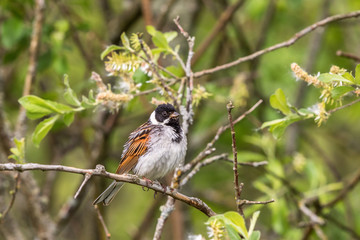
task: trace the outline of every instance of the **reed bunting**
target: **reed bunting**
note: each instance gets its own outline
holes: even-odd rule
[[[155,180],[163,177],[168,173],[184,162],[187,146],[187,141],[180,124],[179,115],[171,104],[160,104],[152,113],[148,121],[143,124],[131,133],[128,140],[125,144],[120,163],[116,171],[117,174],[124,174],[130,171],[139,176],[149,179]],[[113,181],[109,187],[94,201],[94,205],[101,202],[105,205],[109,205],[124,183],[122,182]]]

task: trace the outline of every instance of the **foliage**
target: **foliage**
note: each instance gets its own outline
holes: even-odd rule
[[[206,224],[208,227],[208,235],[210,239],[218,240],[222,239],[241,240],[239,239],[252,240],[260,240],[260,231],[253,231],[260,212],[258,211],[254,213],[251,219],[250,224],[249,230],[247,229],[243,218],[240,214],[236,212],[231,211],[223,214],[219,214],[215,216],[209,218]]]
[[[262,123],[262,128],[270,127],[268,128],[277,138],[283,135],[286,128],[291,124],[298,121],[312,118],[317,124],[319,126],[329,118],[334,107],[341,106],[345,97],[352,96],[358,97],[360,93],[360,64],[356,65],[355,76],[346,70],[337,66],[332,66],[329,73],[323,73],[316,76],[310,76],[295,63],[292,63],[292,70],[297,78],[303,80],[309,84],[319,88],[321,93],[320,98],[321,102],[315,104],[308,108],[297,108],[293,106],[288,102],[284,93],[281,89],[277,89],[275,93],[270,98],[270,105],[275,109],[279,110],[286,117]],[[328,108],[333,108],[332,110]]]
[[[25,160],[25,139],[23,138],[20,139],[14,138],[15,147],[11,148],[10,150],[12,154],[7,158],[12,159],[16,161],[16,163],[23,163]]]
[[[357,11],[360,7],[358,0],[334,1],[213,1],[205,6],[202,1],[170,1],[166,4],[151,1],[151,8],[142,8],[140,1],[46,1],[35,71],[29,95],[22,97],[25,79],[29,72],[32,33],[37,1],[29,0],[0,1],[0,162],[59,164],[90,169],[101,163],[111,172],[116,169],[123,145],[132,129],[146,121],[155,104],[165,101],[174,102],[173,96],[180,105],[186,103],[186,78],[183,66],[189,53],[185,40],[171,20],[179,14],[183,28],[195,37],[194,54],[198,56],[191,66],[195,74],[249,56],[259,50],[278,45],[325,16]],[[316,239],[324,235],[331,239],[359,238],[360,209],[358,203],[359,189],[356,180],[359,175],[357,138],[360,134],[359,120],[360,116],[359,101],[360,67],[353,60],[336,52],[358,55],[358,31],[358,17],[334,22],[312,30],[304,37],[293,42],[285,48],[270,51],[225,69],[194,77],[193,95],[194,123],[189,130],[186,162],[193,160],[212,139],[219,127],[227,123],[226,104],[230,99],[234,104],[234,118],[241,115],[261,98],[265,102],[235,126],[239,163],[268,161],[268,165],[256,167],[239,166],[239,180],[244,183],[243,198],[263,201],[273,198],[275,203],[263,206],[254,205],[244,208],[247,226],[232,222],[228,218],[228,212],[234,208],[234,197],[232,164],[221,160],[205,166],[191,180],[188,187],[179,190],[184,194],[198,197],[208,204],[218,215],[209,219],[200,212],[182,204],[176,205],[175,224],[168,220],[162,239],[185,238],[187,233],[197,233],[207,237],[204,222],[210,222],[235,238],[246,231],[256,239],[257,232],[250,233],[252,224],[247,221],[254,212],[261,210],[256,226],[261,232],[261,239]],[[20,173],[20,187],[10,211],[0,224],[0,239],[14,239],[43,238],[43,232],[54,229],[54,239],[104,239],[103,227],[90,203],[106,185],[106,179],[92,177],[77,201],[72,197],[83,180],[80,176],[64,173],[35,171],[30,174]],[[161,200],[158,193],[155,200],[152,192],[128,184],[108,208],[99,207],[111,235],[115,239],[152,238]],[[11,200],[14,184],[11,174],[0,172],[0,216]],[[213,155],[225,153],[232,157],[230,132],[226,131],[213,146]],[[18,101],[27,111],[26,135],[17,136],[20,108]],[[325,221],[324,225],[314,223],[299,207],[304,201],[306,208]],[[151,9],[152,26],[144,26],[146,9]],[[340,196],[340,200],[327,208],[327,204]],[[92,70],[100,73],[89,80]],[[133,226],[146,226],[139,231]],[[145,216],[153,216],[143,224]],[[230,21],[225,18],[231,9]],[[38,197],[34,202],[31,193]]]

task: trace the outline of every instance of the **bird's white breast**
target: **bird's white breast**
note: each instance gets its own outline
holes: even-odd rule
[[[181,140],[178,142],[174,141],[178,136],[172,127],[164,125],[159,125],[151,134],[150,143],[149,141],[148,148],[149,148],[146,154],[139,158],[138,162],[134,169],[134,173],[140,176],[143,176],[150,179],[156,179],[164,177],[167,173],[173,170],[178,166],[183,164],[186,152],[187,147],[187,143],[186,138],[181,130]]]

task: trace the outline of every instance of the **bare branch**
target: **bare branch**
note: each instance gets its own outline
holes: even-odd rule
[[[238,176],[239,178],[238,169],[237,158],[236,139],[235,134],[234,125],[232,117],[231,112],[234,107],[231,101],[227,104],[228,118],[231,130],[232,142],[232,150],[234,159],[233,163],[234,179],[234,184],[235,198],[237,207],[237,211],[244,217],[244,214],[242,208],[240,204],[242,189],[243,184],[238,185],[240,184],[239,183]]]
[[[342,57],[351,59],[357,62],[360,62],[360,57],[356,55],[349,53],[344,52],[340,50],[339,49],[336,53],[336,55]]]
[[[96,211],[98,218],[104,230],[106,237],[107,240],[109,240],[111,237],[111,235],[107,227],[99,209],[97,205],[94,205],[94,207]]]
[[[321,225],[325,224],[325,222],[322,218],[318,216],[309,209],[306,205],[307,204],[316,200],[315,198],[305,198],[307,199],[302,199],[299,203],[299,208],[305,215],[309,217],[312,224],[316,224]]]
[[[183,186],[198,172],[199,172],[202,167],[208,165],[212,163],[223,159],[227,159],[228,158],[228,154],[226,153],[222,153],[224,154],[214,156],[198,163],[194,166],[190,172],[182,179],[180,185]]]
[[[350,106],[359,102],[360,102],[360,98],[357,99],[349,103],[339,107],[332,109],[326,112],[330,114],[335,112],[339,110],[341,110]]]
[[[193,98],[192,94],[193,88],[193,73],[191,67],[191,62],[194,55],[194,53],[193,49],[195,41],[195,37],[190,36],[182,27],[180,24],[179,19],[179,15],[178,17],[174,19],[174,22],[180,31],[181,33],[186,39],[188,43],[188,55],[187,60],[185,65],[184,63],[180,57],[176,54],[177,58],[185,72],[187,80],[186,83],[186,112],[181,109],[180,108],[183,118],[183,126],[182,126],[185,134],[189,133],[188,132],[189,125],[191,125],[193,121],[193,116],[194,114],[192,106]],[[183,87],[184,82],[183,81],[179,89]],[[181,102],[181,98],[183,97],[180,97],[180,101],[179,105]]]
[[[322,205],[321,207],[324,208],[330,208],[340,201],[345,198],[345,197],[360,181],[360,170],[358,170],[354,177],[350,180],[348,184],[346,184],[342,190],[340,192],[334,199],[327,203]]]
[[[220,32],[225,30],[226,25],[231,19],[235,12],[242,6],[245,1],[246,0],[238,0],[233,4],[227,7],[227,8],[219,17],[217,22],[203,42],[200,45],[197,49],[196,52],[192,61],[193,64],[199,59],[208,48],[209,46],[213,41],[219,34]]]
[[[0,216],[0,225],[3,222],[6,216],[12,207],[15,201],[16,195],[20,186],[20,173],[19,171],[15,177],[15,185],[14,190],[12,190],[11,194],[12,196],[10,202],[8,206]]]
[[[130,183],[149,188],[155,191],[168,195],[177,200],[179,200],[198,209],[208,216],[212,216],[216,213],[201,200],[197,198],[187,196],[183,194],[178,192],[172,188],[164,188],[159,184],[155,182],[151,184],[145,180],[137,177],[138,176],[127,174],[120,175],[116,174],[107,172],[103,166],[97,165],[96,169],[83,169],[72,167],[60,165],[48,165],[32,163],[22,164],[4,163],[6,164],[0,164],[0,171],[20,171],[18,172],[35,170],[50,171],[57,171],[66,172],[85,175],[90,174],[94,176],[100,176],[119,181]]]
[[[247,205],[251,205],[264,204],[262,205],[275,202],[275,200],[273,199],[265,201],[254,201],[243,199],[241,200],[240,200],[238,204],[242,206]]]
[[[154,235],[153,240],[160,240],[164,226],[165,223],[171,213],[174,209],[175,199],[169,196],[167,201],[166,204],[160,207],[161,213],[160,218],[159,216]]]
[[[207,145],[204,150],[199,153],[193,160],[185,165],[182,169],[183,173],[187,172],[191,169],[198,163],[215,151],[215,147],[214,149],[213,146],[223,132],[227,130],[230,126],[231,125],[227,124],[220,127],[214,137]],[[256,109],[263,101],[261,99],[256,103],[248,110],[240,116],[234,121],[233,122],[234,125],[239,122]]]
[[[252,60],[262,55],[273,51],[281,48],[288,47],[292,45],[297,41],[306,35],[318,28],[326,25],[330,23],[350,18],[360,17],[360,11],[354,11],[349,13],[343,14],[334,15],[326,18],[311,25],[296,33],[288,40],[274,45],[244,57],[242,57],[232,62],[209,69],[203,70],[199,72],[194,73],[194,77],[197,78],[205,75],[210,74],[235,66],[239,64],[247,61]]]
[[[35,9],[35,18],[33,23],[33,27],[30,45],[29,56],[29,64],[25,80],[23,91],[23,96],[30,94],[31,86],[35,78],[36,72],[38,54],[40,47],[40,41],[42,28],[44,19],[45,1],[43,0],[36,0]],[[23,136],[25,132],[26,115],[26,111],[22,106],[19,112],[15,134],[18,138],[19,137]]]
[[[86,173],[85,176],[85,177],[79,188],[75,194],[74,196],[74,200],[75,198],[76,200],[79,195],[81,191],[85,185],[90,179],[92,175],[90,173]]]

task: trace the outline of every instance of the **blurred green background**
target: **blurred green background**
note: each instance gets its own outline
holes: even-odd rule
[[[311,74],[327,72],[333,64],[354,72],[356,61],[335,55],[339,50],[360,56],[360,18],[352,18],[317,29],[292,45],[266,54],[258,58],[195,80],[195,85],[201,84],[212,95],[196,106],[194,124],[189,128],[187,161],[193,159],[213,137],[219,127],[227,122],[226,104],[231,99],[235,106],[234,117],[239,116],[261,98],[265,101],[254,113],[236,125],[238,161],[270,161],[266,167],[240,167],[240,181],[244,183],[243,198],[251,200],[266,200],[274,198],[276,202],[265,206],[247,207],[245,213],[248,218],[258,208],[261,212],[256,228],[262,232],[262,239],[319,239],[314,232],[306,235],[307,227],[300,227],[299,223],[309,221],[298,209],[297,202],[311,196],[319,196],[319,201],[324,203],[334,198],[359,168],[360,105],[354,105],[333,114],[327,122],[318,128],[311,119],[289,127],[282,139],[274,139],[267,130],[258,130],[262,122],[280,118],[280,114],[269,106],[268,98],[278,88],[282,88],[289,101],[296,106],[308,107],[319,101],[320,92],[315,88],[296,81],[290,69],[290,64],[296,62]],[[52,1],[45,1],[44,20],[41,36],[36,78],[32,85],[31,93],[46,99],[63,102],[63,78],[66,73],[74,90],[80,95],[97,88],[90,78],[92,70],[97,72],[116,89],[121,87],[116,78],[107,76],[99,54],[110,44],[120,44],[120,33],[144,32],[144,40],[150,43],[145,27],[150,23],[161,31],[178,31],[172,20],[179,15],[182,27],[195,37],[195,53],[217,23],[221,14],[237,0],[134,1],[94,0]],[[302,29],[327,16],[360,10],[360,1],[356,0],[247,0],[241,5],[193,65],[194,72],[220,65],[286,40]],[[154,107],[150,102],[152,97],[161,98],[157,93],[135,98],[114,115],[103,108],[77,114],[74,122],[69,128],[59,122],[37,149],[29,139],[37,122],[29,119],[26,142],[26,162],[64,165],[92,169],[97,163],[105,165],[107,171],[114,171],[129,133],[148,118]],[[14,130],[19,110],[18,100],[21,96],[29,61],[29,49],[35,3],[30,0],[1,0],[0,5],[0,88],[1,100],[0,110],[10,131]],[[154,198],[152,191],[144,191],[138,186],[127,184],[109,207],[100,208],[113,239],[136,239],[135,235],[141,233],[140,239],[152,239],[159,212],[158,208],[167,199],[159,194]],[[232,164],[227,162],[219,161],[202,169],[182,191],[187,195],[199,197],[218,213],[235,210]],[[62,224],[55,239],[106,239],[91,202],[111,181],[93,177],[80,197],[80,202],[74,203],[73,215]],[[328,239],[360,239],[359,187],[355,186],[345,199],[321,213],[327,223],[321,227]],[[82,176],[66,173],[34,172],[44,199],[44,209],[55,219],[61,219],[60,209],[73,206],[72,198],[82,180]],[[182,203],[177,203],[176,210],[166,224],[162,239],[186,239],[190,233],[206,235],[206,215]],[[11,212],[26,239],[34,239],[37,225],[32,222],[27,198],[19,193]],[[216,144],[216,153],[231,153],[231,138],[228,130]],[[8,192],[14,181],[0,173],[2,189],[0,196],[5,203],[10,199]],[[179,34],[175,42],[181,45],[180,53],[185,59],[187,52],[186,40]],[[6,154],[3,150],[0,154],[0,162],[8,162]],[[160,63],[166,67],[172,62],[163,58]],[[0,239],[11,239],[1,231]],[[291,185],[299,194],[292,192],[287,184]],[[144,223],[147,212],[151,215]],[[149,211],[150,206],[157,210]],[[149,19],[143,17],[150,13]],[[147,1],[151,8],[146,8]]]

